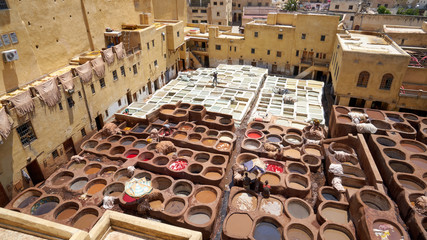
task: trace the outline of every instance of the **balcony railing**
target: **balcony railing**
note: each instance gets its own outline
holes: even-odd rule
[[[403,97],[407,97],[418,98],[427,99],[427,91],[419,90],[401,89],[399,93],[399,96]]]
[[[191,47],[191,49],[190,47],[191,51],[196,51],[207,52],[207,48],[197,47]]]

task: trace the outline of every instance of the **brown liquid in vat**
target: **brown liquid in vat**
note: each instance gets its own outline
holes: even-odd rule
[[[97,216],[93,214],[86,214],[82,216],[73,224],[73,228],[74,227],[81,229],[89,229],[94,222],[97,218]]]
[[[298,150],[294,149],[287,149],[289,150],[285,150],[283,154],[284,156],[288,156],[292,158],[299,158],[301,157],[301,153]]]
[[[172,114],[174,111],[174,109],[163,109],[162,108],[161,113],[164,114],[172,115]]]
[[[325,239],[342,240],[350,240],[350,238],[343,232],[338,230],[332,229],[328,229],[324,231],[324,237]]]
[[[277,176],[273,174],[267,173],[266,173],[262,175],[260,179],[264,184],[267,179],[269,184],[270,185],[279,185],[280,181],[280,178]]]
[[[290,182],[289,185],[289,187],[297,189],[304,189],[307,187],[302,184],[295,182]]]
[[[56,179],[54,183],[54,185],[60,185],[71,180],[73,178],[70,176],[64,175],[66,176],[62,176]]]
[[[222,175],[220,173],[216,172],[207,172],[205,175],[206,178],[213,179],[220,179]]]
[[[423,149],[416,145],[412,144],[405,143],[401,143],[401,146],[407,150],[413,152],[419,153],[424,152]]]
[[[165,211],[171,214],[177,214],[183,210],[184,206],[185,206],[183,202],[176,200],[171,200],[166,206]]]
[[[162,201],[158,200],[154,200],[154,201],[149,202],[151,209],[156,210],[157,210],[157,211],[162,209],[163,208],[162,203],[163,205]]]
[[[69,208],[67,209],[66,209],[59,213],[56,218],[58,220],[62,220],[67,219],[74,215],[77,211],[78,210],[73,208]]]
[[[108,195],[114,197],[119,197],[122,193],[123,192],[112,192]]]
[[[213,192],[209,190],[202,190],[196,194],[196,200],[202,203],[210,203],[215,201],[216,199],[216,194]]]
[[[96,173],[101,169],[97,167],[93,167],[91,168],[90,168],[85,171],[85,173],[89,175],[90,174],[95,174]]]
[[[174,138],[177,139],[185,139],[186,138],[186,134],[179,133],[175,135]]]
[[[306,148],[305,151],[309,154],[317,156],[321,156],[321,152],[317,149],[311,148]]]
[[[230,236],[233,236],[242,238],[246,237],[250,233],[252,229],[252,225],[253,221],[252,220],[247,214],[243,214],[235,213],[229,217],[225,228],[227,232]]]
[[[214,146],[216,142],[216,140],[214,139],[206,139],[205,141],[204,139],[202,143],[207,146]]]
[[[288,240],[311,240],[310,236],[304,231],[300,229],[296,228],[292,228],[288,230],[287,234]]]
[[[270,133],[275,134],[281,134],[282,132],[282,130],[280,128],[276,127],[271,127],[268,129]]]
[[[102,184],[98,183],[93,185],[88,189],[87,193],[92,195],[102,190],[105,186],[105,184]]]
[[[328,208],[324,208],[322,211],[323,216],[328,220],[341,224],[346,224],[349,222],[349,218],[347,210],[344,210],[336,208],[330,207],[326,207]]]

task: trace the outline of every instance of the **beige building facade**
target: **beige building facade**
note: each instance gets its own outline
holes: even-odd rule
[[[243,20],[243,11],[244,7],[272,7],[273,5],[273,1],[271,0],[234,0],[232,3],[232,19],[233,23],[239,24],[240,23],[241,24]]]
[[[156,7],[149,1],[121,1],[121,5],[114,1],[109,3],[94,0],[83,2],[86,14],[82,16],[81,4],[70,1],[35,5],[32,9],[20,2],[9,1],[8,10],[0,10],[0,19],[4,24],[1,30],[7,33],[15,33],[19,41],[0,47],[0,51],[17,50],[20,59],[10,62],[2,61],[0,68],[4,74],[0,76],[0,110],[4,108],[12,123],[10,135],[0,145],[0,181],[4,190],[0,191],[0,202],[14,195],[24,187],[35,185],[51,174],[58,166],[80,151],[80,143],[101,127],[117,111],[133,101],[140,101],[177,75],[179,68],[185,66],[181,49],[185,49],[184,34],[185,22],[178,20],[154,20]],[[88,82],[83,82],[74,69],[87,61],[102,56],[100,51],[108,47],[123,43],[125,55],[121,60],[114,54],[114,62],[110,64],[104,62],[105,74],[101,79],[94,72]],[[49,107],[34,88],[45,81],[69,71],[73,74],[72,81],[74,85],[73,93],[63,90],[63,86],[58,85],[62,98],[53,106]],[[15,106],[10,100],[13,96],[26,91],[30,92],[34,107],[33,112],[18,117]],[[54,8],[61,15],[45,16],[48,8]],[[183,18],[184,13],[179,14],[175,11],[170,18]],[[65,24],[67,31],[58,31],[55,29],[64,29]],[[52,19],[56,23],[51,27]],[[25,174],[31,178],[26,179]]]
[[[232,19],[231,18],[231,12],[232,0],[192,0],[188,2],[188,22],[194,24],[203,23],[210,24],[227,26],[231,24]]]

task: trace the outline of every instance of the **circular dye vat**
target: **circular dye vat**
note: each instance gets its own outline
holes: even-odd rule
[[[217,194],[212,190],[204,189],[206,190],[199,191],[196,195],[196,200],[200,202],[200,203],[204,203],[206,204],[214,202],[216,200]]]
[[[210,139],[205,139],[201,142],[205,145],[208,146],[214,146],[216,144],[217,140],[218,139],[212,139],[208,138]]]
[[[280,166],[275,164],[267,163],[269,164],[265,164],[267,165],[266,170],[267,171],[279,173],[283,173],[283,167]]]
[[[199,134],[190,134],[188,138],[190,142],[198,142],[201,140],[202,136]]]
[[[279,200],[269,197],[271,198],[265,198],[261,199],[261,205],[260,210],[264,212],[272,215],[279,216],[282,214],[283,207],[281,202]]]
[[[227,221],[225,228],[228,234],[239,238],[244,238],[248,236],[252,229],[253,220],[246,214],[235,213],[230,216]]]
[[[83,146],[83,149],[90,149],[95,147],[98,143],[99,142],[92,140],[87,141]]]
[[[165,207],[165,212],[169,213],[174,215],[179,213],[183,211],[185,206],[185,204],[184,200],[176,198],[174,198],[167,203]]]
[[[188,165],[188,162],[185,160],[178,160],[174,161],[170,164],[168,168],[173,171],[181,171],[185,169]]]
[[[301,190],[306,188],[306,186],[298,182],[290,182],[289,185],[290,188],[301,189]]]
[[[197,127],[193,130],[198,133],[202,133],[206,132],[206,128],[204,127]]]
[[[210,137],[217,137],[219,133],[218,131],[214,130],[209,130],[206,134]]]
[[[323,233],[324,239],[342,240],[350,240],[350,238],[345,232],[335,229],[326,229]]]
[[[85,167],[86,163],[80,163],[74,162],[76,163],[72,163],[68,168],[69,170],[73,171],[84,168],[84,165]]]
[[[262,137],[263,136],[259,133],[255,132],[250,132],[249,134],[248,132],[248,137],[254,139],[258,139]]]
[[[273,174],[269,173],[264,173],[261,177],[261,179],[260,177],[261,182],[265,183],[265,181],[268,181],[269,185],[279,185],[280,181],[280,178],[277,176]]]
[[[353,120],[349,117],[345,115],[339,115],[337,118],[340,123],[351,123],[352,121]]]
[[[185,197],[190,195],[192,191],[193,188],[192,188],[191,184],[190,184],[186,182],[179,182],[174,186],[173,193],[178,196]]]
[[[305,152],[308,154],[316,156],[322,156],[321,151],[315,148],[313,148],[307,147],[306,149],[305,147]]]
[[[217,149],[221,151],[227,151],[229,150],[231,145],[229,143],[223,142],[221,142],[217,144],[216,149]]]
[[[132,142],[133,144],[134,138],[123,138],[120,143],[123,145],[130,145]]]
[[[204,174],[205,177],[210,179],[213,180],[217,180],[221,178],[222,176],[222,174],[216,171],[209,171]]]
[[[403,120],[399,115],[395,114],[387,114],[388,119],[395,122],[403,122]]]
[[[159,211],[163,209],[163,201],[159,200],[153,200],[155,201],[150,201],[149,204],[151,209],[157,211]]]
[[[282,141],[283,140],[279,137],[281,136],[275,135],[271,135],[267,137],[267,141],[277,143]]]
[[[423,146],[419,143],[415,141],[406,140],[402,140],[400,143],[401,146],[407,150],[411,152],[418,153],[422,153],[426,152],[426,150],[424,146]]]
[[[88,180],[86,179],[82,179],[78,180],[71,184],[70,189],[74,191],[76,191],[80,190],[87,184]]]
[[[350,112],[347,108],[339,106],[340,107],[336,107],[335,110],[338,112],[342,114],[346,114]]]
[[[380,240],[382,239],[381,236],[387,236],[387,240],[399,240],[404,239],[404,238],[402,234],[397,227],[389,223],[381,221],[376,221],[378,222],[374,222],[372,231],[374,232],[377,237],[376,239]]]
[[[374,119],[381,120],[385,120],[385,117],[383,113],[382,112],[370,109],[367,109],[366,112],[367,113],[369,118]]]
[[[256,150],[256,149],[260,148],[261,144],[259,141],[252,139],[245,139],[244,142],[243,146],[248,149],[252,150]]]
[[[65,183],[70,181],[73,178],[74,174],[70,172],[62,172],[56,175],[53,179],[53,185],[61,185]]]
[[[96,183],[89,187],[88,191],[87,189],[87,194],[88,194],[92,195],[97,193],[103,189],[106,185],[105,183]]]
[[[375,140],[380,144],[384,146],[387,146],[392,147],[396,145],[396,143],[392,140],[388,138],[382,137],[380,137]]]
[[[285,157],[296,158],[300,158],[301,156],[301,154],[299,150],[293,149],[288,149],[284,151],[283,154]]]
[[[85,170],[85,173],[89,175],[90,174],[95,174],[99,172],[101,168],[101,166],[95,165],[97,166],[92,166]]]
[[[30,213],[33,215],[37,216],[42,215],[48,213],[54,209],[59,203],[59,199],[55,197],[45,197],[32,206]]]
[[[343,224],[347,224],[349,221],[349,215],[347,210],[331,207],[326,207],[321,210],[322,214],[325,218],[325,219],[336,223]]]
[[[299,136],[291,134],[292,135],[286,135],[284,138],[286,139],[284,140],[291,144],[298,145],[302,143],[302,138]]]
[[[188,131],[194,128],[193,127],[193,126],[189,124],[185,124],[181,126],[180,125],[179,130],[185,131]]]
[[[157,177],[152,180],[152,186],[154,189],[163,190],[164,190],[170,187],[172,183],[172,182],[169,178],[163,177]]]
[[[89,229],[96,220],[98,218],[97,215],[96,215],[92,213],[86,213],[78,218],[73,225],[73,227],[81,229]]]
[[[409,125],[402,123],[394,123],[392,126],[398,131],[404,132],[407,133],[412,133],[416,131]]]
[[[363,190],[360,192],[360,196],[364,204],[373,209],[381,211],[387,211],[391,209],[391,206],[386,197],[379,193],[375,191],[369,190]]]
[[[67,208],[65,209],[58,214],[56,218],[58,220],[63,220],[68,219],[72,216],[77,212],[77,208]]]
[[[289,228],[286,235],[288,240],[312,240],[312,238],[308,232],[308,230],[304,230],[302,226],[301,227],[297,226],[293,226]]]
[[[408,189],[412,190],[421,191],[424,189],[421,185],[416,182],[409,180],[403,179],[399,179],[400,184],[405,188]]]
[[[187,134],[183,133],[176,133],[174,136],[175,139],[181,140],[186,138],[187,136]]]
[[[423,169],[427,169],[427,157],[423,155],[413,155],[410,157],[410,161],[417,166]]]
[[[232,122],[231,119],[227,118],[224,118],[224,117],[220,119],[219,122],[220,124],[227,125],[231,123]]]
[[[137,154],[129,154],[125,157],[128,158],[133,158],[137,156]]]
[[[300,219],[304,219],[308,217],[310,215],[309,206],[301,201],[295,200],[291,201],[290,201],[287,206],[287,209],[290,215],[296,218]]]
[[[336,196],[332,195],[334,194],[326,193],[322,192],[322,196],[326,199],[324,200],[339,201]]]
[[[146,145],[147,147],[147,143],[144,141],[136,141],[133,146],[135,148],[136,148],[140,149],[145,147]]]
[[[188,218],[190,222],[194,224],[201,225],[205,224],[209,222],[211,218],[211,216],[206,213],[202,212],[198,212],[198,213],[191,214]]]
[[[172,115],[175,110],[173,109],[163,109],[159,112],[166,115]]]
[[[257,207],[257,198],[253,195],[249,193],[243,192],[244,193],[239,193],[234,196],[232,200],[232,206],[240,210],[245,211],[254,211]]]
[[[280,240],[282,239],[281,234],[279,230],[274,224],[267,222],[261,222],[257,224],[255,228],[253,237],[257,240]]]

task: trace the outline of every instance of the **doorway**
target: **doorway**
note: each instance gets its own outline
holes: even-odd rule
[[[273,63],[271,71],[272,73],[276,73],[277,71],[277,66],[278,65],[274,64]]]
[[[126,94],[128,104],[130,105],[132,102],[132,96],[130,91],[129,90]]]
[[[26,169],[29,175],[34,186],[41,182],[43,182],[45,179],[40,166],[37,160],[38,159],[35,159],[29,163],[26,167]]]
[[[102,115],[101,114],[99,115],[95,118],[95,120],[97,128],[98,131],[102,129],[104,124]]]
[[[153,91],[152,90],[152,85],[150,80],[147,84],[148,88],[148,91],[150,95],[151,95]]]
[[[357,107],[364,108],[365,104],[366,101],[363,99],[354,98],[350,98],[349,105],[349,106],[353,107]]]
[[[76,155],[76,152],[72,138],[67,139],[63,144],[63,147],[66,155],[67,157],[67,159],[69,159],[73,156]]]
[[[205,67],[209,67],[209,57],[207,56],[205,56]]]

